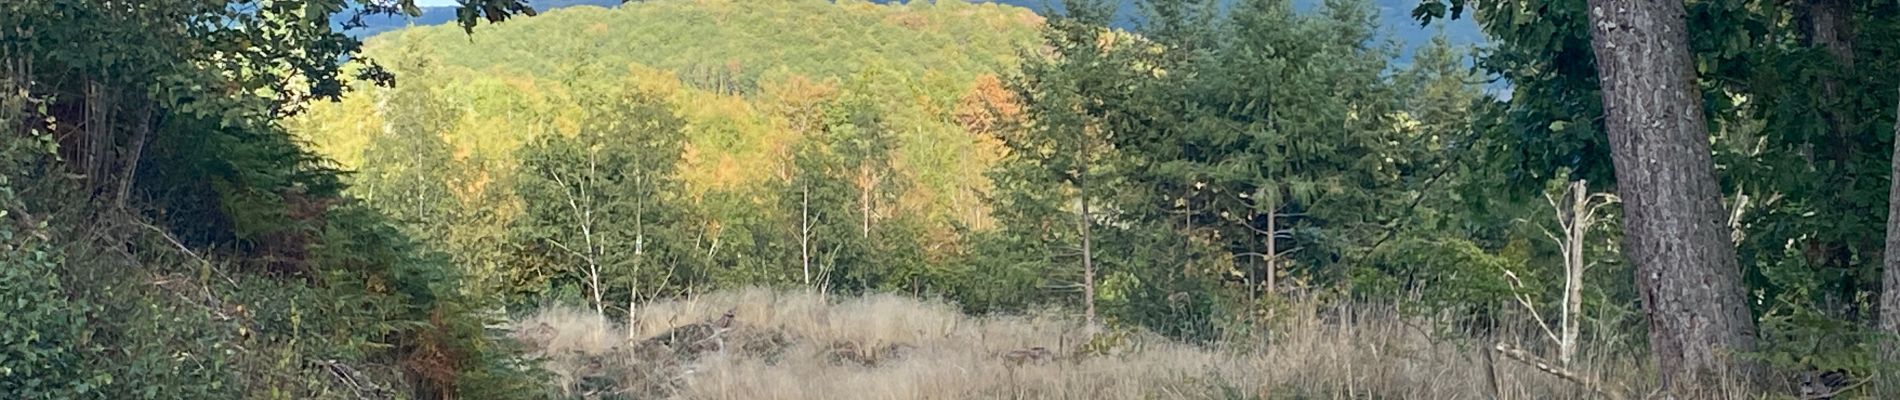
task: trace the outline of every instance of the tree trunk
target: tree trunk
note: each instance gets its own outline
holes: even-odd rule
[[[593,188],[600,178],[598,152],[589,149],[588,156],[588,169],[585,181],[578,189],[582,203],[587,205],[580,213],[582,230],[589,268],[589,277],[591,284],[593,301],[598,315],[604,318],[604,289],[601,283],[601,276],[603,272],[599,262],[602,244],[596,242],[592,234],[595,208],[597,203],[593,201],[596,193],[590,193],[589,189]]]
[[[1266,292],[1273,293],[1277,288],[1277,274],[1279,253],[1277,247],[1277,218],[1278,210],[1276,197],[1276,203],[1274,207],[1269,207],[1266,216],[1267,220],[1266,259],[1265,278]]]
[[[1585,237],[1592,218],[1587,183],[1582,180],[1571,182],[1565,194],[1567,209],[1558,209],[1561,224],[1565,231],[1561,247],[1564,254],[1565,272],[1564,289],[1560,314],[1559,362],[1566,367],[1571,366],[1577,350],[1582,300],[1581,295],[1585,267],[1584,254]]]
[[[597,263],[596,264],[592,259],[588,260],[589,266],[589,274],[591,296],[598,315],[604,316],[604,303],[600,278],[601,271]]]
[[[1882,345],[1881,360],[1889,363],[1900,362],[1900,345],[1892,336],[1900,334],[1900,137],[1896,137],[1891,162],[1891,171],[1890,195],[1884,257],[1883,262],[1884,266],[1883,289],[1880,300],[1879,323],[1881,332],[1890,336]],[[1896,105],[1895,133],[1900,135],[1900,105]],[[1897,381],[1893,377],[1889,381]]]
[[[1819,76],[1821,96],[1816,105],[1828,134],[1825,139],[1817,142],[1816,168],[1823,173],[1823,186],[1842,189],[1823,193],[1824,209],[1843,219],[1877,211],[1860,207],[1855,199],[1860,174],[1852,167],[1861,156],[1861,142],[1854,132],[1859,125],[1848,103],[1846,77],[1853,76],[1856,62],[1852,48],[1852,21],[1847,0],[1803,0],[1796,3],[1796,12],[1805,45],[1825,51],[1833,62],[1833,69]],[[1820,266],[1840,270],[1843,275],[1833,303],[1845,308],[1841,312],[1855,320],[1861,313],[1859,303],[1853,300],[1862,290],[1863,277],[1854,263],[1856,251],[1860,252],[1863,260],[1879,259],[1880,244],[1870,235],[1824,235],[1816,239],[1823,258],[1815,263]]]
[[[1681,1],[1589,0],[1592,43],[1601,81],[1607,129],[1625,215],[1625,251],[1635,268],[1639,296],[1650,323],[1650,344],[1661,371],[1661,385],[1674,392],[1690,394],[1723,377],[1749,379],[1755,370],[1734,355],[1754,350],[1755,328],[1746,305],[1737,258],[1723,225],[1724,214],[1700,98],[1687,41],[1684,5]]]
[[[1092,254],[1092,249],[1090,201],[1087,180],[1087,169],[1086,164],[1081,170],[1078,179],[1079,211],[1077,215],[1078,228],[1080,233],[1083,269],[1083,282],[1085,313],[1085,323],[1092,329],[1095,325],[1096,318],[1095,285],[1095,271]],[[1086,155],[1082,162],[1087,163]],[[1088,154],[1084,149],[1083,154]]]
[[[811,256],[812,246],[811,242],[813,225],[809,208],[810,189],[808,184],[801,187],[800,242],[800,256],[803,273],[802,285],[811,288]]]
[[[869,233],[871,225],[873,204],[873,191],[876,186],[875,177],[870,171],[868,166],[861,168],[862,183],[860,198],[860,203],[862,218],[861,238],[869,239]]]
[[[858,202],[864,219],[864,226],[861,230],[865,239],[870,239],[870,220],[873,211],[877,209],[878,193],[876,193],[880,179],[866,164],[866,167],[859,167],[859,176],[862,176],[863,188],[859,188]]]

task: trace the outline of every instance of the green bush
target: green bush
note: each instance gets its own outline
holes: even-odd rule
[[[85,369],[85,315],[92,308],[82,302],[68,300],[58,275],[59,255],[31,234],[16,231],[8,224],[0,224],[0,392],[24,398],[60,398],[91,393],[101,385],[111,383],[113,376]],[[7,201],[11,194],[4,175],[0,175],[0,201]],[[8,217],[8,211],[0,210],[0,218]]]
[[[0,135],[21,135],[0,140],[0,392],[21,398],[63,398],[91,393],[100,385],[110,383],[112,377],[83,368],[87,343],[85,332],[85,315],[92,309],[86,303],[69,300],[59,274],[61,254],[49,244],[45,234],[46,224],[24,214],[15,181],[35,162],[52,153],[51,137],[35,130],[22,129],[24,120],[35,113],[26,112],[24,98],[13,91],[14,81],[0,75]]]

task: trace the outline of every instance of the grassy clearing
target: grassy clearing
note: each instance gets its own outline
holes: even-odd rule
[[[1091,341],[1077,319],[1051,312],[974,318],[947,304],[884,294],[826,302],[811,294],[750,289],[644,305],[631,321],[607,321],[586,310],[551,308],[518,321],[517,334],[556,376],[569,395],[583,397],[723,399],[938,399],[961,398],[1164,399],[1187,398],[1386,398],[1431,399],[1474,398],[1535,399],[1596,398],[1576,384],[1461,342],[1437,339],[1420,328],[1431,322],[1402,318],[1388,308],[1296,305],[1277,331],[1205,346],[1190,345],[1139,332],[1103,332]],[[1620,393],[1646,393],[1646,369],[1635,357],[1589,355],[1578,369],[1588,378]],[[647,338],[666,337],[669,328],[713,322],[730,309],[735,317],[730,325],[689,341],[713,344],[692,350],[659,346]],[[1032,354],[1035,346],[1047,349],[1049,358]]]

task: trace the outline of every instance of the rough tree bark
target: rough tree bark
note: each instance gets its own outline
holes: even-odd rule
[[[1698,391],[1717,378],[1749,378],[1755,371],[1734,354],[1754,350],[1756,329],[1746,306],[1736,253],[1729,241],[1700,98],[1687,39],[1684,5],[1681,1],[1589,0],[1592,43],[1602,88],[1607,128],[1621,200],[1625,203],[1625,253],[1635,267],[1637,288],[1650,324],[1650,345],[1660,367],[1662,386],[1678,393]]]
[[[1891,163],[1891,171],[1890,195],[1887,226],[1885,241],[1883,289],[1881,297],[1879,315],[1879,325],[1882,332],[1888,335],[1900,335],[1900,138],[1896,138]],[[1881,345],[1883,362],[1900,362],[1900,344],[1890,338]],[[1894,131],[1900,136],[1900,104],[1897,104]],[[1894,386],[1891,381],[1886,386]]]
[[[1826,192],[1822,200],[1827,202],[1824,209],[1842,219],[1876,211],[1860,207],[1855,199],[1860,176],[1851,166],[1862,157],[1862,139],[1858,134],[1859,120],[1849,104],[1846,78],[1854,75],[1856,62],[1853,47],[1853,23],[1850,0],[1802,0],[1795,4],[1796,15],[1805,45],[1824,51],[1833,62],[1833,71],[1819,75],[1821,93],[1816,105],[1828,134],[1816,147],[1821,150],[1814,156],[1817,169],[1823,172],[1823,186],[1844,189]],[[1845,314],[1851,318],[1862,315],[1859,303],[1851,300],[1861,292],[1863,279],[1854,259],[1872,260],[1881,258],[1882,243],[1870,235],[1822,235],[1814,245],[1822,259],[1812,261],[1821,266],[1840,270],[1845,275],[1835,295]]]

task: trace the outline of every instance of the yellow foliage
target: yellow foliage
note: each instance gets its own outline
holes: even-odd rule
[[[659,0],[606,9],[576,6],[471,34],[449,27],[414,28],[378,36],[366,45],[368,56],[422,57],[433,61],[424,79],[463,112],[444,137],[457,161],[513,166],[514,151],[540,135],[573,135],[583,126],[582,97],[599,90],[636,90],[668,100],[687,125],[680,175],[693,198],[715,190],[739,190],[781,179],[793,143],[823,131],[825,107],[846,98],[875,106],[899,136],[895,178],[909,181],[895,211],[925,216],[944,232],[952,221],[981,228],[991,225],[981,199],[991,186],[984,174],[1001,154],[993,136],[1023,113],[997,77],[1015,67],[1018,46],[1033,44],[1042,19],[1026,9],[986,3],[928,8],[858,2],[839,4],[814,0],[783,0],[770,7],[732,0]],[[353,168],[386,119],[372,103],[380,90],[356,92],[340,102],[319,104],[289,125],[321,153]],[[459,183],[458,195],[471,200],[510,179],[511,169],[496,168]],[[708,89],[702,80],[708,75],[721,82],[736,82],[741,88]],[[610,76],[574,78],[589,63]]]

